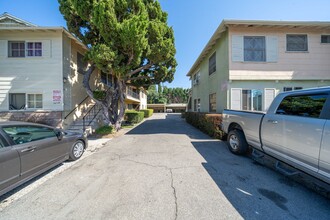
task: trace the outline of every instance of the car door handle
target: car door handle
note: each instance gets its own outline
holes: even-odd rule
[[[278,124],[278,121],[276,120],[269,120],[267,121],[273,124]]]
[[[36,148],[36,146],[31,146],[26,148],[20,151],[23,153],[24,152],[34,152]]]

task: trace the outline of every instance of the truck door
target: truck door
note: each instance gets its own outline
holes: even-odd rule
[[[327,120],[327,121],[324,128],[323,136],[322,140],[320,153],[319,168],[319,173],[324,176],[325,176],[330,179],[330,120]]]
[[[322,109],[327,98],[328,94],[307,94],[305,95],[291,95],[284,98],[275,112],[266,115],[263,120],[261,130],[261,138],[264,146],[264,150],[270,154],[274,154],[278,157],[285,161],[288,160],[300,166],[305,167],[315,172],[318,172],[318,164],[321,140],[324,126],[326,122],[326,119],[322,119],[321,115]]]

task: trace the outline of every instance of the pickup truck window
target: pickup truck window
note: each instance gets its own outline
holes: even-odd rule
[[[306,117],[319,118],[320,115],[325,102],[328,96],[328,94],[312,94],[314,95],[309,95],[289,96],[284,98],[278,108],[276,112],[276,114],[288,115]]]

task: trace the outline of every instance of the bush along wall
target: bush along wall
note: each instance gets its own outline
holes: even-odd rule
[[[153,114],[153,109],[142,109],[144,110],[140,110],[140,112],[144,112],[144,117],[147,118],[152,116]]]
[[[225,133],[220,129],[220,125],[222,121],[222,114],[212,114],[196,112],[186,112],[184,116],[187,122],[205,133],[214,138],[220,139],[223,140],[225,139]]]
[[[129,123],[133,124],[141,122],[144,118],[144,112],[132,110],[129,110],[125,112],[125,120]]]

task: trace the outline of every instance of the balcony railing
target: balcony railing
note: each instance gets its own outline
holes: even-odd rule
[[[130,88],[127,88],[126,91],[127,95],[128,95],[136,99],[140,99],[139,94],[135,92]]]

